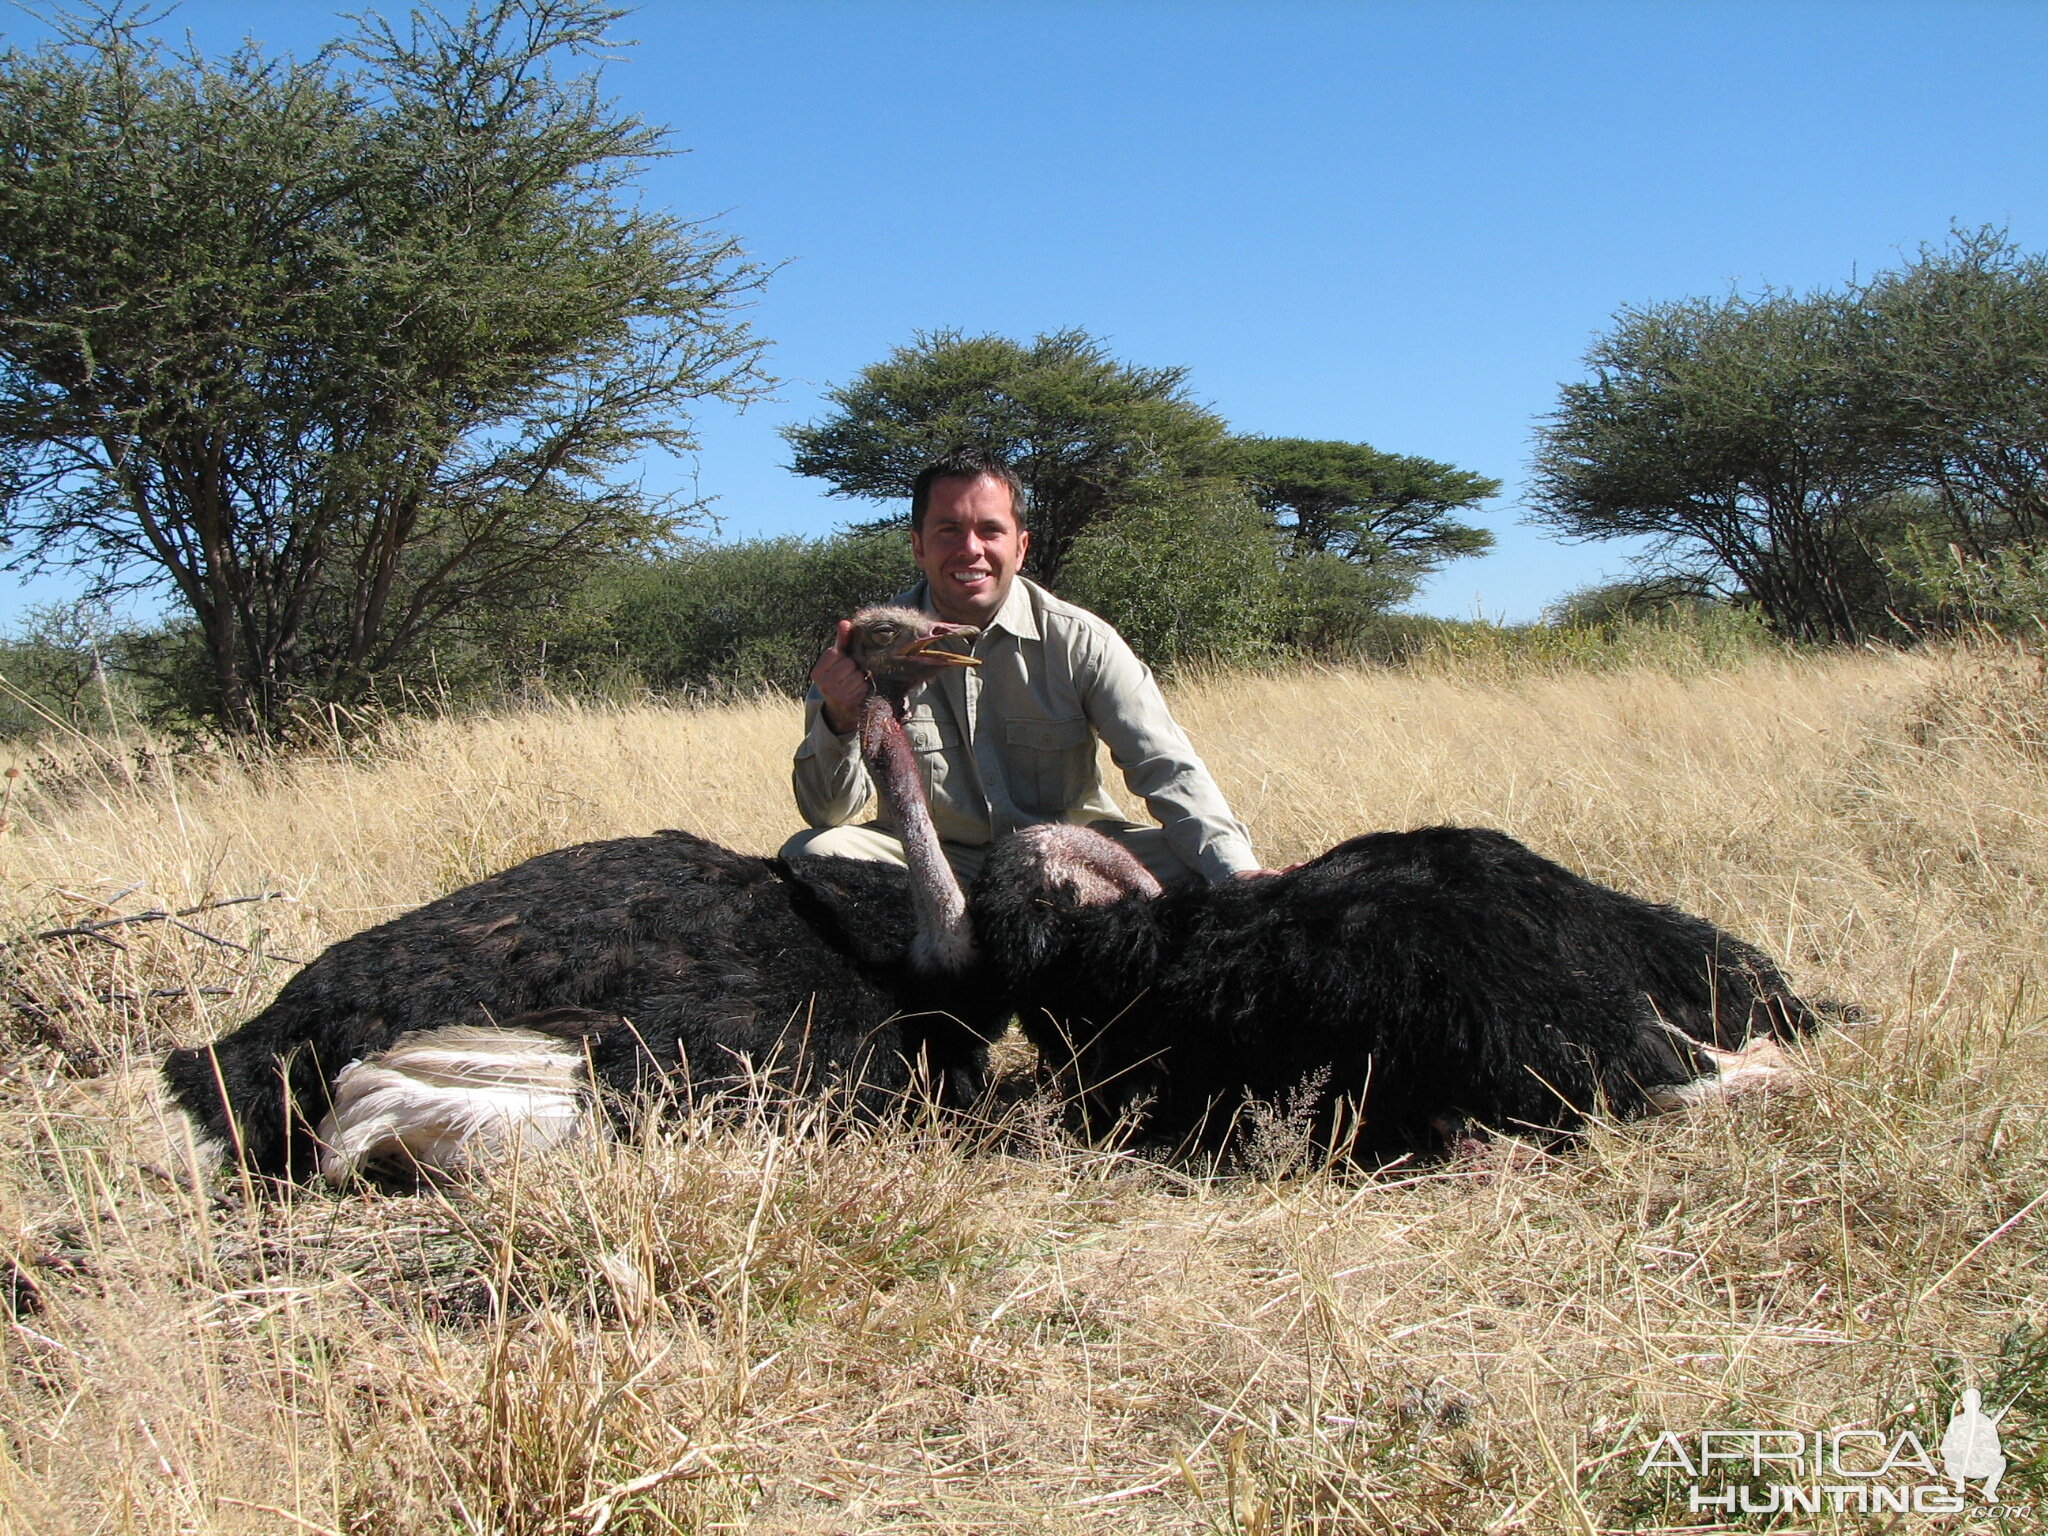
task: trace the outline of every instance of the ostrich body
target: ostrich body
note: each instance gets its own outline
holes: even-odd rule
[[[460,1167],[479,1143],[546,1145],[577,1122],[592,1078],[621,1110],[765,1079],[795,1094],[837,1094],[873,1113],[929,1072],[954,1097],[978,1086],[986,1011],[957,885],[942,891],[896,867],[823,856],[781,860],[743,856],[681,831],[582,844],[541,855],[332,946],[290,980],[269,1007],[212,1045],[171,1052],[163,1069],[172,1094],[201,1130],[256,1173],[292,1178],[407,1162],[443,1170]],[[876,608],[856,615],[848,652],[876,684],[862,717],[862,747],[880,789],[898,808],[923,801],[900,724],[904,695],[927,676],[973,659],[933,647],[976,632],[905,610]]]
[[[1073,1088],[1095,1129],[1141,1112],[1149,1136],[1191,1147],[1221,1145],[1249,1099],[1304,1109],[1322,1140],[1370,1157],[1437,1148],[1469,1123],[1506,1130],[1567,1131],[1596,1111],[1623,1118],[1710,1094],[1750,1041],[1793,1036],[1816,1022],[1765,955],[1699,918],[1591,883],[1494,830],[1441,827],[1359,836],[1284,874],[1158,891],[1094,850],[1081,858],[1083,831],[1033,828],[1000,846],[977,880],[972,907],[979,939],[1019,1007],[1024,1030]]]

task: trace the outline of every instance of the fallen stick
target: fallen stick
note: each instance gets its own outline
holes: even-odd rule
[[[37,932],[23,939],[0,944],[0,950],[12,949],[22,943],[72,937],[88,938],[125,951],[127,947],[104,930],[143,923],[164,922],[211,943],[252,955],[258,953],[253,948],[212,934],[181,920],[187,917],[244,903],[290,899],[283,891],[244,895],[205,902],[174,911],[161,908]],[[272,954],[267,957],[294,964],[305,964],[302,960],[284,954]]]

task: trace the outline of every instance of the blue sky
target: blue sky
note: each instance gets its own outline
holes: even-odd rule
[[[1450,461],[1506,482],[1479,520],[1499,536],[1493,555],[1451,565],[1415,604],[1432,613],[1530,618],[1558,594],[1624,568],[1623,548],[1563,545],[1520,523],[1532,428],[1617,307],[1738,287],[1814,288],[1895,263],[1956,225],[1998,224],[2036,250],[2048,239],[2048,8],[2035,3],[1350,3],[1073,3],[652,0],[619,28],[639,42],[607,69],[608,89],[688,150],[646,173],[647,198],[686,215],[714,217],[776,271],[752,314],[785,383],[774,403],[703,416],[696,476],[732,535],[823,531],[873,511],[789,474],[777,426],[818,416],[821,392],[921,331],[948,327],[1018,336],[1078,325],[1135,363],[1186,365],[1194,392],[1242,431],[1349,439]],[[210,49],[247,35],[302,53],[339,29],[327,5],[190,3],[173,18]],[[62,584],[9,591],[0,576],[0,620]]]

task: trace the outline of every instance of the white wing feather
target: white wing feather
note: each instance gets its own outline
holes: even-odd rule
[[[332,1091],[333,1107],[318,1128],[321,1174],[331,1182],[346,1182],[373,1164],[388,1163],[453,1174],[480,1156],[539,1151],[558,1144],[578,1131],[588,1102],[584,1054],[578,1043],[531,1031],[474,1026],[450,1026],[406,1035],[385,1051],[349,1064],[337,1077]]]

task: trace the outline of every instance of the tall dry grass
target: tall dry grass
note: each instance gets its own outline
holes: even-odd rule
[[[311,1192],[277,1203],[195,1165],[152,1090],[153,1053],[243,1018],[320,944],[547,846],[675,824],[764,851],[788,829],[783,779],[796,716],[775,702],[706,712],[558,710],[406,728],[289,763],[79,762],[14,795],[0,849],[6,932],[26,936],[109,916],[208,909],[79,936],[21,940],[7,954],[13,1047],[0,1083],[0,1240],[18,1267],[15,1320],[0,1330],[0,1508],[16,1530],[229,1532],[1526,1531],[1687,1528],[1915,1529],[1846,1511],[1799,1517],[1696,1515],[1671,1479],[1635,1474],[1661,1429],[1870,1426],[1935,1438],[1961,1384],[2008,1401],[2006,1506],[1936,1522],[1949,1529],[2041,1529],[2037,1430],[2048,1421],[2044,1207],[2041,885],[2048,880],[2048,684],[2026,653],[1987,651],[1577,674],[1460,663],[1400,674],[1331,672],[1189,683],[1174,703],[1273,863],[1363,829],[1447,821],[1497,825],[1594,876],[1704,912],[1776,952],[1804,987],[1856,1002],[1869,1020],[1816,1041],[1803,1089],[1592,1134],[1569,1157],[1398,1169],[1368,1180],[1313,1167],[1277,1111],[1240,1172],[1214,1179],[1064,1139],[1051,1107],[1025,1100],[998,1134],[918,1121],[856,1131],[766,1103],[742,1118],[652,1127],[635,1145],[596,1140],[441,1196]]]

